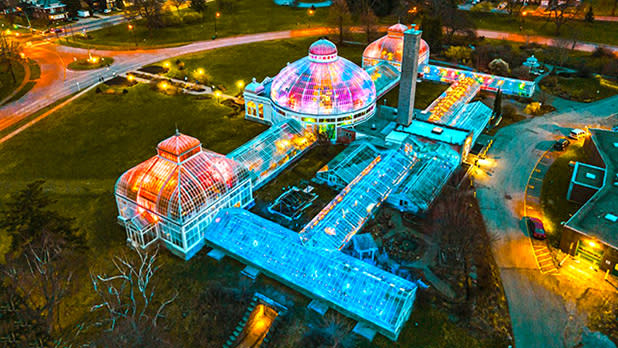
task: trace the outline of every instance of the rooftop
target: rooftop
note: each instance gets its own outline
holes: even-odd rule
[[[414,119],[409,126],[398,125],[387,137],[387,141],[391,138],[398,138],[399,135],[403,136],[404,134],[417,136],[417,137],[432,141],[436,141],[456,145],[463,145],[471,132],[448,126],[440,125],[425,121]]]
[[[601,241],[606,244],[618,249],[618,222],[612,221],[614,216],[618,216],[618,188],[615,184],[618,180],[618,132],[600,129],[590,129],[591,137],[606,167],[606,171],[605,180],[602,187],[570,218],[566,224],[567,227]]]
[[[273,278],[312,298],[324,301],[337,310],[357,320],[362,320],[377,328],[384,335],[395,340],[410,314],[417,289],[416,284],[338,251],[329,251],[319,248],[310,248],[302,245],[296,233],[268,220],[242,209],[233,208],[221,210],[203,234],[208,243],[224,250],[240,261],[258,268],[268,276]]]
[[[582,185],[593,188],[601,188],[604,182],[605,173],[605,169],[583,163],[577,162],[574,169],[572,181],[577,184]]]

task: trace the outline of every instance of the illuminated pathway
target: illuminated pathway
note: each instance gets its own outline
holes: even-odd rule
[[[495,259],[500,269],[513,327],[515,347],[562,347],[563,336],[569,315],[565,307],[565,300],[558,294],[550,291],[540,283],[544,276],[538,270],[528,238],[524,232],[524,227],[522,223],[524,192],[529,175],[548,144],[562,135],[566,135],[571,128],[604,123],[616,123],[616,117],[610,122],[608,117],[618,109],[618,95],[598,102],[584,105],[575,110],[563,113],[553,113],[509,126],[499,130],[495,137],[495,141],[488,154],[489,158],[495,158],[496,162],[494,168],[484,168],[492,171],[492,175],[478,175],[475,179],[477,186],[477,196],[489,232],[499,238],[492,246]]]

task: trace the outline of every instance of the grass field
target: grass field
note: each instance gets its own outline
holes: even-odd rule
[[[204,23],[200,20],[185,24],[175,24],[151,31],[147,29],[143,20],[135,21],[133,31],[129,31],[127,25],[117,25],[88,33],[89,39],[76,37],[67,42],[63,40],[63,44],[82,47],[95,47],[112,46],[120,48],[132,49],[136,47],[136,40],[138,48],[170,46],[179,45],[195,41],[208,40],[214,35],[214,12],[212,2],[206,12]],[[327,9],[316,9],[314,16],[309,16],[307,11],[288,7],[275,5],[272,0],[235,0],[234,10],[220,11],[221,15],[217,20],[217,37],[221,37],[291,29],[305,29],[315,26],[321,26],[325,24]],[[181,14],[197,15],[191,9],[181,10]],[[176,11],[168,12],[168,16],[177,17]]]
[[[469,17],[477,28],[527,34],[533,34],[552,37],[556,35],[556,28],[553,23],[542,18],[532,17],[526,17],[522,25],[521,18],[517,16],[510,16],[501,14],[477,12],[470,12]],[[580,41],[596,42],[615,45],[618,44],[618,25],[614,22],[601,22],[597,21],[592,24],[577,20],[573,20],[568,22],[561,27],[561,37],[568,39],[575,38]],[[523,28],[523,32],[519,29],[521,24]]]
[[[592,102],[613,96],[617,94],[618,90],[601,85],[600,80],[594,77],[588,78],[571,77],[569,78],[557,76],[549,76],[542,80],[540,84],[541,88],[551,94],[567,99],[582,102]]]
[[[90,70],[99,69],[113,64],[114,59],[109,57],[101,57],[94,62],[90,61],[87,59],[80,59],[72,62],[67,65],[67,68],[71,70]]]
[[[0,100],[1,100],[10,95],[16,88],[20,86],[24,78],[25,70],[23,65],[19,62],[13,61],[11,64],[13,72],[15,76],[15,82],[13,79],[9,65],[7,62],[3,62],[0,66]]]
[[[576,203],[567,201],[567,193],[571,176],[572,170],[569,166],[569,161],[582,161],[586,159],[586,155],[580,143],[575,143],[570,146],[562,155],[555,160],[544,177],[541,192],[541,203],[546,221],[548,221],[553,225],[547,231],[560,231],[560,222],[568,220],[571,215],[581,206]],[[560,238],[559,234],[554,233],[548,236],[552,242],[558,242]]]

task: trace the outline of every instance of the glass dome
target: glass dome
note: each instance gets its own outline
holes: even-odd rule
[[[336,46],[328,40],[322,39],[312,44],[309,49],[309,55],[285,67],[273,80],[271,90],[271,98],[277,106],[283,109],[306,115],[338,115],[351,113],[374,105],[376,100],[376,92],[374,84],[370,77],[363,69],[346,59],[338,56]]]
[[[404,32],[409,29],[406,25],[400,24],[396,24],[388,28],[388,34],[368,45],[363,54],[363,66],[371,66],[376,64],[381,61],[387,61],[399,68],[402,61]],[[429,56],[429,46],[422,38],[419,51],[419,64],[426,64]]]
[[[170,219],[181,223],[200,211],[216,202],[220,197],[233,190],[241,183],[249,178],[249,173],[245,167],[239,163],[220,154],[203,149],[199,140],[177,132],[175,135],[159,143],[157,150],[157,155],[127,171],[118,179],[115,189],[116,195],[127,199],[137,204],[138,214],[145,215],[145,219],[157,221],[157,216]]]

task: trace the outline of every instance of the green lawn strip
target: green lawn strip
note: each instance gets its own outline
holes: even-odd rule
[[[184,20],[184,24],[174,24],[151,31],[146,27],[144,20],[135,21],[133,31],[129,30],[127,24],[113,26],[90,32],[87,39],[76,37],[72,38],[67,44],[94,47],[99,45],[130,49],[134,49],[136,40],[139,48],[167,46],[203,40],[209,40],[214,34],[214,16],[213,5],[209,5],[204,21],[196,17],[196,13],[189,9],[181,10]],[[305,29],[324,25],[329,9],[317,9],[315,15],[309,16],[308,11],[277,5],[271,0],[237,0],[232,11],[220,11],[221,15],[217,20],[217,37],[223,37],[260,32],[266,32],[290,29]],[[174,22],[178,21],[176,11],[172,11],[165,14],[172,17]]]
[[[546,220],[553,226],[549,226],[548,231],[554,231],[548,235],[552,241],[558,242],[560,237],[559,231],[561,227],[560,223],[569,219],[572,214],[576,212],[580,205],[567,200],[567,193],[573,169],[569,167],[569,162],[574,161],[585,161],[587,156],[581,144],[572,144],[561,156],[557,158],[548,170],[544,177],[541,192],[541,203]]]
[[[74,95],[72,94],[57,101],[48,106],[43,108],[12,125],[4,129],[0,130],[0,138],[1,138],[12,132],[22,126],[36,118],[45,112],[60,104]],[[0,147],[2,146],[0,143]]]
[[[554,23],[543,18],[533,17],[525,17],[522,25],[521,17],[515,15],[511,16],[503,14],[476,12],[470,12],[469,17],[478,29],[484,29],[522,34],[539,35],[552,37],[556,36],[556,28]],[[618,25],[614,22],[603,22],[597,21],[593,23],[589,23],[578,20],[572,20],[561,26],[561,36],[567,39],[571,40],[574,32],[576,37],[579,41],[594,42],[617,45],[618,43]],[[523,32],[519,30],[521,24],[523,28]]]
[[[0,100],[1,100],[10,95],[14,90],[20,86],[23,81],[25,75],[25,71],[24,67],[21,62],[12,60],[11,64],[12,70],[15,76],[15,82],[13,79],[9,65],[7,62],[3,62],[0,66]]]
[[[90,70],[99,69],[113,64],[114,59],[109,57],[100,57],[96,63],[91,63],[86,59],[82,59],[76,60],[68,64],[67,68],[71,70]]]
[[[41,74],[41,70],[39,65],[34,60],[30,59],[28,59],[28,65],[29,63],[31,73],[30,74],[30,79],[31,81],[39,79]]]
[[[573,77],[549,76],[541,81],[540,87],[549,93],[560,97],[566,99],[582,102],[592,102],[613,96],[618,94],[618,90],[601,85],[600,80],[595,77],[585,78]]]

